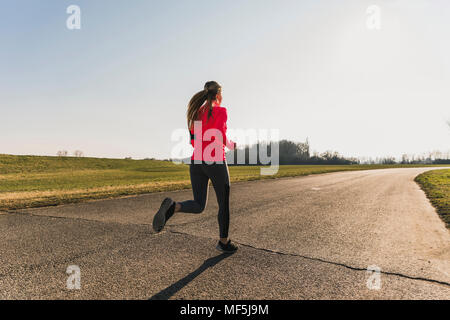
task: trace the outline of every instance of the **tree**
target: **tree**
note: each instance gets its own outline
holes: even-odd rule
[[[305,143],[297,143],[297,155],[300,160],[304,161],[309,159],[310,157],[310,148],[308,138]]]
[[[76,157],[83,157],[83,152],[79,150],[75,150],[77,151],[74,151],[73,155]]]
[[[57,156],[62,157],[66,157],[68,155],[68,151],[64,150],[61,150],[57,152]]]

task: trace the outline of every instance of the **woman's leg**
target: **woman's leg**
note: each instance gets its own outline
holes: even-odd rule
[[[202,169],[201,164],[190,164],[190,175],[193,194],[194,200],[183,201],[176,204],[175,211],[187,213],[194,213],[198,214],[203,212],[205,208],[207,200],[208,194],[208,184],[209,180],[208,176],[204,173]]]
[[[214,164],[210,165],[204,164],[203,167],[205,172],[211,180],[216,194],[217,200],[219,206],[218,219],[221,243],[226,243],[228,239],[229,223],[229,207],[230,185],[228,167],[226,163],[221,164]]]

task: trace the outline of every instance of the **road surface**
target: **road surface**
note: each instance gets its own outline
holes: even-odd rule
[[[53,207],[0,213],[0,299],[450,299],[450,233],[413,179],[431,168],[407,168],[333,173],[303,177],[237,183],[232,185],[230,235],[240,246],[240,250],[232,256],[221,255],[215,248],[218,232],[216,199],[211,186],[207,209],[201,214],[176,214],[161,233],[155,235],[151,227],[153,215],[164,197],[169,196],[178,201],[191,198],[191,190],[151,194]],[[81,276],[81,290],[67,290],[67,269],[70,265],[79,266]],[[380,269],[379,283],[369,281],[377,278],[377,274],[366,271],[370,265]]]

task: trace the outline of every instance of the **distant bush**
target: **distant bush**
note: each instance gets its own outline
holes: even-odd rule
[[[437,164],[450,164],[450,159],[437,159],[432,163]]]

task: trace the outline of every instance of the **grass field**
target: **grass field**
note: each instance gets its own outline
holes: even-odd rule
[[[63,204],[92,199],[97,199],[162,191],[166,191],[190,188],[188,165],[177,165],[169,161],[83,158],[0,155],[0,209],[2,210]],[[260,166],[252,166],[230,167],[231,182],[306,175],[339,171],[360,170],[400,167],[400,165],[344,165],[340,166],[320,165],[294,165],[290,166],[281,166],[277,175],[271,176],[260,176]]]
[[[416,181],[422,188],[446,224],[449,229],[450,227],[450,169],[446,169],[442,170],[435,170],[426,172],[416,177]]]

